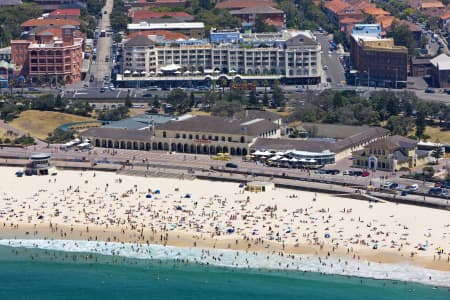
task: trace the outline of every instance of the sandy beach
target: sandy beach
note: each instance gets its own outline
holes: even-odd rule
[[[0,238],[60,239],[158,244],[185,247],[228,249],[284,254],[313,254],[322,257],[331,257],[387,263],[410,263],[435,270],[450,271],[450,211],[390,203],[372,203],[324,194],[282,189],[273,189],[259,193],[246,192],[235,183],[136,177],[126,176],[103,172],[58,171],[57,176],[25,177],[19,178],[14,175],[16,168],[1,167],[0,172],[2,180],[0,184]],[[443,248],[443,253],[438,253],[437,248]]]

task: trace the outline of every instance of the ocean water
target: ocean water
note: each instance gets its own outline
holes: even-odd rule
[[[242,267],[246,263],[240,263],[238,267],[227,266],[232,262],[237,263],[236,251],[213,251],[206,255],[197,249],[191,250],[172,247],[150,246],[140,247],[130,244],[101,243],[68,241],[10,241],[0,240],[0,279],[0,299],[169,299],[317,299],[394,299],[398,300],[409,299],[450,299],[449,281],[439,286],[429,285],[396,280],[384,280],[342,275],[334,275],[308,271],[287,270],[277,263],[275,257],[255,258],[252,254],[238,253],[242,260],[255,268]],[[449,273],[440,272],[444,274],[433,273],[433,276],[445,276]],[[265,269],[262,262],[267,260],[271,261]],[[421,277],[430,275],[422,272]],[[203,264],[194,263],[201,260]],[[352,264],[346,265],[353,269]]]

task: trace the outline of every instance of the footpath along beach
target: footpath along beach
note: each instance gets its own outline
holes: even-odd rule
[[[323,194],[275,188],[259,193],[247,192],[237,184],[192,180],[134,177],[105,172],[59,171],[57,176],[14,177],[15,168],[1,167],[0,172],[0,238],[6,240],[19,239],[40,240],[44,239],[65,240],[83,240],[92,242],[79,251],[86,251],[101,241],[114,243],[117,248],[122,243],[137,243],[144,246],[159,245],[198,249],[201,258],[211,251],[222,249],[239,250],[247,254],[291,257],[294,261],[297,255],[312,255],[325,265],[327,260],[346,265],[355,262],[368,265],[372,263],[402,264],[439,271],[450,276],[450,211],[390,203],[373,203]],[[301,269],[301,265],[292,263],[292,268]],[[239,263],[251,266],[245,258]]]

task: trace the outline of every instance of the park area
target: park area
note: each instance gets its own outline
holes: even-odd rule
[[[74,122],[82,122],[91,121],[96,122],[96,120],[91,118],[85,117],[69,114],[51,111],[28,110],[23,112],[15,119],[9,123],[9,125],[33,137],[43,140],[47,138],[49,133],[52,133],[55,129],[64,124]]]

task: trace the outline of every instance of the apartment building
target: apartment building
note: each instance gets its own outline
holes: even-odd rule
[[[214,44],[204,41],[185,41],[185,43],[177,43],[173,41],[165,43],[157,42],[145,36],[138,36],[124,43],[124,76],[135,74],[153,74],[161,76],[191,75],[204,76],[208,74],[236,74],[240,76],[276,76],[283,80],[316,84],[320,82],[321,66],[320,45],[310,31],[291,31],[286,30],[276,33],[270,33],[242,35],[239,39],[240,43],[226,43]]]
[[[81,80],[82,50],[83,39],[74,37],[75,26],[66,25],[62,27],[62,37],[56,36],[50,32],[43,32],[31,37],[29,40],[15,40],[11,41],[12,57],[12,61],[18,66],[22,68],[21,74],[33,80],[42,80],[49,79],[57,81],[63,81],[66,83],[73,83]]]
[[[358,75],[354,80],[358,80],[360,85],[368,85],[386,87],[399,87],[404,86],[407,78],[408,54],[407,48],[403,46],[395,46],[393,38],[381,38],[381,25],[377,24],[357,24],[352,32],[351,39],[351,56],[352,68],[358,71]]]

